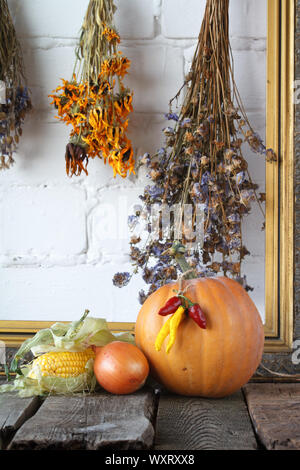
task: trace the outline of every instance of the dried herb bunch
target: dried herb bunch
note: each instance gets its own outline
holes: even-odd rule
[[[196,270],[198,276],[210,276],[220,273],[239,280],[246,289],[250,289],[241,273],[241,262],[249,252],[243,243],[242,232],[242,218],[250,212],[252,203],[256,200],[264,216],[263,202],[266,194],[257,192],[258,187],[251,179],[242,150],[243,143],[247,143],[254,152],[262,154],[269,162],[276,158],[271,148],[267,151],[261,139],[253,130],[247,118],[234,80],[232,64],[232,55],[229,40],[229,0],[207,0],[205,14],[191,68],[184,84],[170,104],[170,112],[165,116],[176,124],[164,129],[165,145],[151,159],[148,153],[141,158],[141,163],[147,165],[149,178],[154,182],[145,188],[144,194],[140,197],[144,202],[149,222],[152,204],[166,204],[171,207],[178,203],[182,209],[185,204],[191,204],[195,216],[197,204],[202,204],[204,208],[204,243],[186,251],[190,266]],[[169,250],[174,240],[175,221],[173,219],[173,231],[169,237],[165,238],[163,232],[157,237],[150,237],[142,249],[140,239],[134,236],[131,240],[131,259],[137,272],[140,267],[143,271],[143,278],[150,288],[148,293],[140,292],[141,303],[151,293],[163,284],[177,278],[180,268],[174,263]],[[184,227],[184,216],[179,219],[183,235],[180,241],[187,246],[192,241],[189,235],[191,227]],[[179,115],[172,112],[172,102],[177,99],[184,87],[186,91]],[[113,281],[116,286],[126,285],[131,277],[128,273],[117,273]],[[131,224],[138,220],[139,212],[130,217]]]
[[[128,172],[134,172],[134,161],[131,143],[126,134],[128,123],[127,116],[132,110],[132,92],[123,85],[123,79],[130,65],[130,61],[117,49],[120,38],[113,24],[113,19],[116,8],[111,0],[90,0],[81,31],[79,44],[76,50],[76,59],[71,81],[63,80],[63,85],[56,88],[54,94],[50,95],[53,99],[52,103],[58,111],[58,119],[73,127],[66,150],[66,171],[69,176],[80,175],[83,170],[88,175],[87,169],[88,159],[96,157],[102,158],[112,166],[114,173],[126,177]]]
[[[31,101],[29,95],[28,89],[25,85],[24,67],[21,48],[19,43],[6,0],[0,0],[0,169],[7,169],[11,167],[14,162],[13,153],[16,152],[19,138],[22,134],[22,124],[24,120],[26,112],[31,109]]]

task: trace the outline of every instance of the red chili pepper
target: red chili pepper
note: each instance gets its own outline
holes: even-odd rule
[[[176,296],[175,296],[171,298],[170,298],[163,307],[159,310],[158,314],[162,316],[165,316],[176,312],[176,311],[182,304],[182,302],[180,298]]]
[[[198,304],[193,304],[193,305],[189,307],[188,312],[189,317],[193,319],[199,326],[200,328],[205,329],[206,329],[206,319],[204,313],[201,308]]]

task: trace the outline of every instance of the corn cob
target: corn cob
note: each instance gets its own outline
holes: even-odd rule
[[[28,377],[35,379],[37,378],[37,368],[43,377],[60,377],[65,378],[78,376],[85,372],[85,367],[88,360],[95,357],[94,351],[90,348],[89,348],[84,351],[78,352],[63,351],[55,352],[55,351],[43,354],[35,359],[32,364],[32,369]]]

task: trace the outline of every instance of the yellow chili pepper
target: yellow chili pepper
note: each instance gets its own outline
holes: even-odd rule
[[[168,318],[168,319],[161,329],[157,336],[155,343],[155,347],[156,351],[160,351],[163,343],[166,337],[170,334],[170,338],[166,350],[168,354],[175,341],[176,336],[176,332],[180,323],[184,319],[184,315],[185,309],[181,305],[172,316]]]
[[[172,316],[170,320],[170,336],[168,344],[166,349],[166,353],[168,354],[173,345],[175,341],[177,329],[184,318],[185,316],[184,314],[185,310],[181,305]]]
[[[155,347],[156,351],[160,351],[164,340],[168,336],[170,331],[170,327],[171,317],[169,317],[167,321],[164,324],[158,334],[155,343]]]

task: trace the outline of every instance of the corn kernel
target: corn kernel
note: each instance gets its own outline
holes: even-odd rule
[[[95,354],[91,348],[89,348],[81,352],[55,352],[53,351],[42,355],[36,358],[33,362],[32,367],[39,365],[42,376],[53,376],[66,378],[78,376],[85,371],[85,366],[88,360],[95,357]],[[36,375],[33,370],[30,375],[31,378],[36,378]]]

